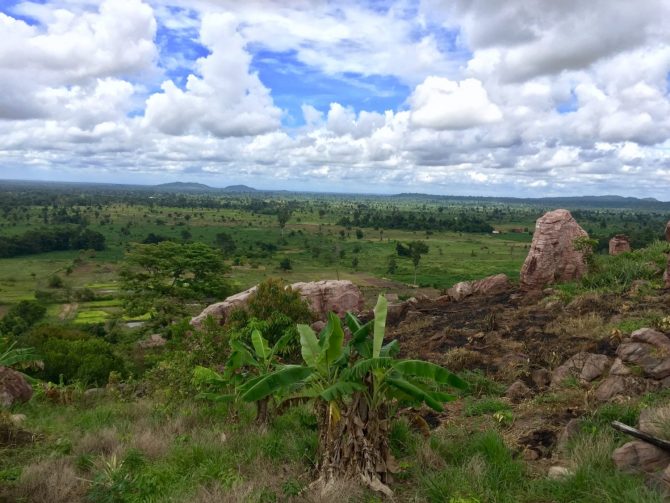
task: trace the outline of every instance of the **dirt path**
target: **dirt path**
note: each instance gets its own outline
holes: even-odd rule
[[[78,308],[78,303],[70,303],[68,304],[64,304],[59,315],[59,320],[66,320],[74,318],[77,312]]]

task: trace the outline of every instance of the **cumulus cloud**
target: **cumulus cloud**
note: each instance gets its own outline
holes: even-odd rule
[[[224,13],[216,13],[203,16],[200,34],[202,43],[211,50],[211,54],[196,61],[200,76],[189,74],[184,91],[169,80],[162,84],[162,93],[152,95],[147,101],[144,122],[145,126],[154,127],[165,134],[178,135],[196,131],[210,133],[218,137],[255,135],[275,129],[279,126],[281,111],[274,106],[269,91],[249,68],[251,57],[244,47],[244,41],[237,31],[238,23],[234,16]]]
[[[0,12],[0,170],[57,178],[97,174],[112,180],[155,180],[162,175],[219,184],[233,180],[263,187],[494,194],[622,193],[665,198],[670,186],[670,99],[667,91],[670,63],[669,3],[663,0],[523,1],[473,0],[372,3],[295,0],[284,2],[242,2],[230,0],[108,0],[100,2],[51,0],[39,3],[23,2]],[[371,99],[399,94],[403,95],[383,106]],[[344,83],[341,90],[324,84],[326,80]]]
[[[496,122],[502,119],[502,114],[499,108],[489,101],[488,95],[481,82],[475,79],[467,79],[460,82],[454,82],[442,77],[428,77],[422,84],[418,85],[409,99],[412,108],[411,121],[415,126],[436,129],[465,129],[484,124]]]

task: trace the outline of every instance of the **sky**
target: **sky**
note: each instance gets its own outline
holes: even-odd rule
[[[422,192],[436,194],[539,197],[613,194],[670,200],[670,13],[669,0],[369,0],[365,1],[275,0],[42,0],[29,2],[0,0],[0,178],[154,184],[188,180],[218,187],[243,183],[257,188],[366,193]]]

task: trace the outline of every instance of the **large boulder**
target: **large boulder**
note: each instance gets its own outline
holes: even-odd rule
[[[328,312],[332,311],[341,316],[349,311],[360,312],[363,308],[364,299],[358,287],[349,280],[324,280],[316,282],[301,282],[290,285],[293,290],[299,292],[302,298],[306,300],[314,314],[320,319],[326,319]],[[224,324],[226,318],[231,311],[246,304],[250,296],[256,291],[256,286],[228,298],[222,302],[211,305],[191,320],[191,324],[197,328],[201,326],[206,318],[210,316]]]
[[[326,318],[329,312],[334,312],[339,316],[343,316],[347,311],[356,312],[360,312],[364,306],[364,300],[361,292],[355,284],[347,280],[324,280],[316,282],[305,282],[295,283],[291,285],[292,289],[299,291],[303,299],[307,300],[313,312],[321,318]]]
[[[257,287],[255,286],[247,290],[226,298],[224,301],[210,305],[203,310],[198,316],[192,318],[191,323],[195,328],[200,328],[204,322],[206,318],[210,316],[218,321],[222,324],[224,323],[229,313],[234,309],[242,306],[246,304],[250,296],[256,291]]]
[[[32,397],[33,391],[31,386],[22,374],[8,367],[0,366],[0,406],[10,408],[13,404],[27,402]]]
[[[670,221],[667,222],[665,229],[665,237],[667,241],[670,241]]]
[[[618,234],[611,238],[609,242],[609,255],[616,255],[627,252],[630,252],[631,250],[630,244],[628,236],[622,234]]]
[[[579,225],[568,211],[564,209],[559,209],[547,213],[537,220],[536,227],[529,253],[521,269],[520,282],[521,288],[525,290],[537,290],[556,282],[567,281],[579,278],[586,272],[586,262],[583,252],[574,249],[574,242],[576,238],[588,237],[587,233]]]
[[[670,256],[669,254],[666,269],[663,276],[665,288],[670,288]],[[670,241],[670,221],[666,224],[665,231],[665,237],[667,241]]]
[[[454,285],[447,291],[447,295],[453,300],[458,301],[472,295],[495,295],[509,290],[512,286],[508,278],[504,273],[487,277],[480,280],[460,282]]]

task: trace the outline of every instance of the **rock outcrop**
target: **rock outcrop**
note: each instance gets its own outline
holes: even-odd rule
[[[574,239],[589,236],[566,209],[559,209],[547,213],[537,220],[536,227],[529,253],[521,269],[520,282],[521,288],[525,290],[539,290],[552,283],[576,279],[582,276],[586,271],[586,262],[583,252],[574,249]]]
[[[663,276],[665,288],[670,288],[670,255],[668,255],[668,259],[666,267],[666,269]],[[665,236],[667,241],[670,241],[670,221],[666,224],[665,231]]]
[[[347,311],[358,312],[363,309],[363,297],[358,287],[350,281],[344,280],[324,280],[316,282],[301,282],[290,285],[293,290],[298,291],[303,299],[307,301],[311,309],[319,319],[324,319],[331,310],[340,316],[344,315]],[[202,311],[198,316],[192,318],[191,323],[194,327],[199,328],[207,317],[211,316],[223,325],[228,315],[233,309],[244,306],[248,301],[250,297],[256,290],[256,286],[227,298],[223,301],[209,306]]]
[[[27,402],[32,397],[33,391],[31,386],[22,374],[8,367],[0,366],[0,406],[10,408],[13,404]]]
[[[307,282],[295,283],[291,285],[292,289],[299,291],[302,298],[308,301],[313,312],[321,318],[325,318],[329,312],[334,312],[339,316],[343,316],[347,311],[358,312],[363,309],[364,300],[360,290],[355,284],[350,281],[344,280],[324,280],[316,282]]]
[[[630,244],[628,236],[622,234],[618,234],[611,238],[609,242],[609,255],[616,255],[627,252],[630,252],[631,250]]]
[[[512,286],[508,278],[504,273],[487,277],[480,280],[459,282],[451,287],[446,293],[452,300],[459,301],[472,295],[495,295],[510,290]]]
[[[257,287],[255,286],[247,290],[226,298],[224,301],[213,304],[207,307],[197,316],[191,319],[191,325],[199,329],[209,316],[219,321],[221,325],[224,323],[229,313],[234,309],[245,305],[251,295],[255,292]]]

